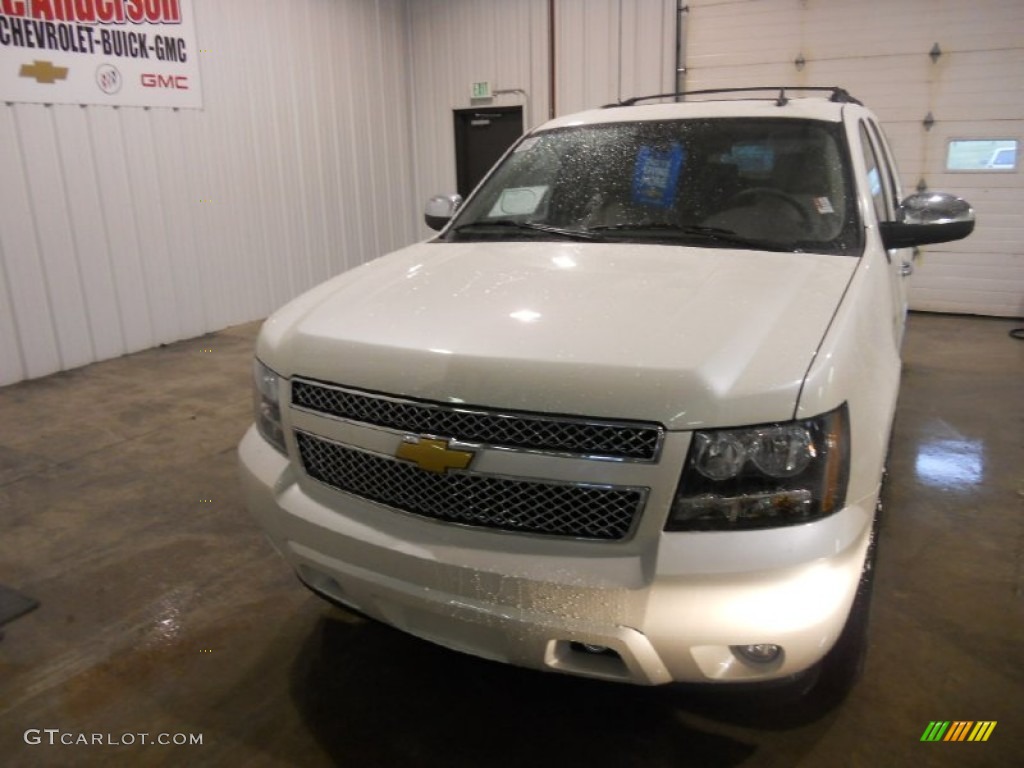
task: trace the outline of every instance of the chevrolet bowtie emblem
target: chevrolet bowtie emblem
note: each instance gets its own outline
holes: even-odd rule
[[[396,457],[404,460],[414,462],[420,469],[441,474],[445,474],[450,469],[467,469],[475,454],[471,452],[449,449],[447,441],[423,437],[414,442],[409,437],[400,445],[396,453]]]
[[[22,65],[19,72],[19,77],[34,78],[38,83],[45,84],[53,84],[58,80],[66,80],[69,68],[63,67],[55,67],[51,61],[34,60],[31,65],[25,64]]]

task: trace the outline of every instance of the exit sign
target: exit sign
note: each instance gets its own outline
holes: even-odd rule
[[[491,86],[489,81],[483,81],[481,82],[475,82],[471,84],[471,99],[488,99],[492,98]]]

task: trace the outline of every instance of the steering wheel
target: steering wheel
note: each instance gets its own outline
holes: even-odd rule
[[[813,223],[809,213],[805,206],[797,199],[789,194],[773,187],[751,187],[736,194],[728,201],[728,206],[742,207],[746,200],[752,201],[758,197],[765,197],[780,201],[796,211],[799,215],[800,221],[805,227],[811,228]]]

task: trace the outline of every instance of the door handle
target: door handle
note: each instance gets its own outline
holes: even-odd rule
[[[900,268],[900,273],[902,277],[907,277],[913,274],[914,270],[914,266],[912,262],[903,261]]]

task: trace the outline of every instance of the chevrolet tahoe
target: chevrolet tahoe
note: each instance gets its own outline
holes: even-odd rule
[[[275,547],[308,587],[327,599],[436,644],[505,663],[634,684],[758,682],[827,675],[849,686],[863,657],[879,496],[899,386],[907,283],[914,246],[966,237],[974,226],[973,209],[959,197],[925,190],[905,197],[877,117],[841,88],[692,94],[683,101],[641,104],[634,100],[552,120],[522,137],[464,202],[455,195],[431,199],[425,218],[440,234],[337,276],[278,310],[262,327],[255,352],[255,422],[239,446],[247,505]]]

